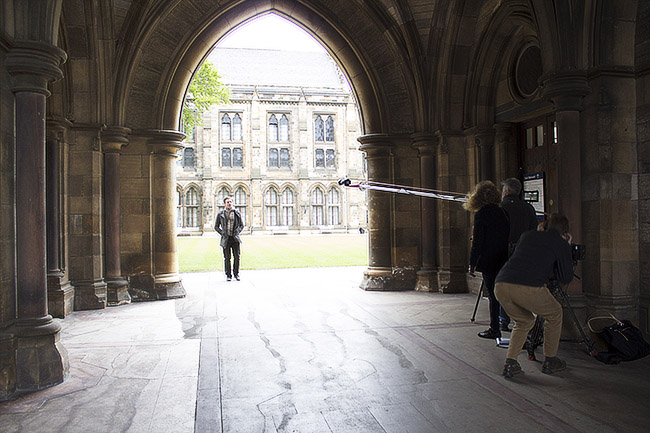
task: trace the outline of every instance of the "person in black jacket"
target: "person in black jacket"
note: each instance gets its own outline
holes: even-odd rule
[[[571,249],[572,236],[569,232],[569,222],[565,216],[554,214],[539,231],[528,231],[521,236],[513,254],[506,264],[497,275],[495,292],[498,300],[515,323],[509,344],[503,374],[507,379],[521,372],[521,367],[516,359],[522,349],[529,331],[533,327],[536,314],[544,318],[544,340],[543,347],[545,358],[542,368],[542,373],[551,374],[565,369],[566,363],[557,357],[562,324],[562,307],[548,289],[547,284],[554,279],[567,285],[573,278],[573,263]]]
[[[522,234],[527,231],[536,229],[538,222],[535,210],[531,204],[526,202],[519,197],[522,189],[522,183],[516,178],[508,178],[501,182],[502,190],[502,197],[501,206],[506,213],[510,225],[509,240],[509,253],[512,253],[517,242]],[[510,319],[502,307],[499,318],[501,331],[510,331],[509,327]]]
[[[227,281],[231,281],[233,274],[237,281],[239,281],[240,249],[241,240],[239,235],[243,228],[243,221],[240,212],[234,208],[232,198],[226,196],[224,199],[225,208],[217,214],[214,228],[221,236],[220,244],[223,250],[224,260],[224,269]],[[231,252],[233,257],[233,265],[231,270]]]
[[[494,283],[496,275],[508,258],[508,245],[509,227],[506,215],[499,205],[501,196],[495,184],[490,181],[481,181],[468,196],[468,200],[464,205],[465,209],[475,212],[470,260],[469,272],[472,276],[476,270],[481,272],[485,289],[489,299],[490,323],[490,328],[478,333],[478,337],[494,339],[502,336],[499,328],[499,314],[500,306],[494,294]]]

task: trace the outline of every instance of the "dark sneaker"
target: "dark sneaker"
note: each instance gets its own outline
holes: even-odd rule
[[[495,331],[490,328],[485,331],[479,332],[477,335],[482,338],[490,339],[494,339],[502,337],[501,336],[501,332],[499,331]]]
[[[546,357],[546,358],[542,366],[542,373],[549,374],[557,373],[566,369],[566,362],[557,357]]]
[[[233,279],[231,277],[227,277],[226,280],[226,281],[230,281]]]
[[[235,280],[240,281],[240,277],[237,275],[234,276]]]
[[[521,373],[522,371],[521,367],[517,360],[511,359],[506,359],[506,361],[502,374],[505,378],[511,378],[515,375]]]
[[[500,331],[505,332],[511,332],[511,329],[510,329],[508,324],[502,323],[500,325]]]

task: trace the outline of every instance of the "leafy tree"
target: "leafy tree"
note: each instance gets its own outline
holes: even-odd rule
[[[207,111],[211,105],[222,103],[228,103],[230,96],[230,89],[223,84],[220,80],[221,78],[213,64],[206,60],[193,78],[189,86],[184,102],[182,114],[182,122],[185,131],[192,131],[198,125],[202,125],[203,116],[203,112]]]

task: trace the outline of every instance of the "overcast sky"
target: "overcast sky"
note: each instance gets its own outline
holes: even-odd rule
[[[239,48],[277,49],[291,51],[323,52],[324,48],[310,35],[301,28],[294,24],[274,14],[268,14],[250,21],[234,30],[223,38],[217,45],[218,47]]]

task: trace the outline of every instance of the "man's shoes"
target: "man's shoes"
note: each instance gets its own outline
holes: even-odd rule
[[[232,279],[232,278],[228,276],[226,279],[226,281],[231,281]]]
[[[511,378],[515,375],[521,373],[522,371],[521,367],[517,360],[507,358],[504,367],[502,374],[505,378]]]
[[[511,329],[510,329],[508,324],[505,323],[501,323],[500,326],[500,331],[503,332],[511,332]]]
[[[237,275],[234,276],[235,280],[240,281],[240,277]]]
[[[501,332],[499,331],[495,331],[490,328],[485,331],[479,332],[477,335],[482,338],[490,339],[494,339],[502,337],[501,336]]]
[[[557,357],[546,357],[546,358],[542,366],[542,373],[549,374],[557,373],[566,369],[566,362]]]

